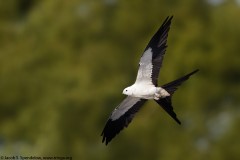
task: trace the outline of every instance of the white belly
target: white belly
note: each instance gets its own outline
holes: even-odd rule
[[[134,90],[132,96],[137,97],[143,98],[146,99],[154,99],[155,95],[156,91],[157,93],[157,89],[154,85],[150,85],[146,84],[147,85],[141,84],[134,84],[133,87],[134,85]]]
[[[127,88],[130,88],[131,92],[132,93],[126,94],[130,96],[137,97],[147,99],[152,99],[159,100],[159,98],[164,98],[168,96],[170,96],[170,94],[164,89],[160,87],[156,87],[152,84],[137,83],[136,85],[136,83],[134,84],[130,87]],[[126,90],[127,92],[127,89]]]

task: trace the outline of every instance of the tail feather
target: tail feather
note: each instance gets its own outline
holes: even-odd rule
[[[178,79],[164,85],[161,87],[164,88],[169,94],[170,92],[170,96],[157,100],[155,100],[173,119],[179,124],[181,124],[180,120],[178,119],[176,114],[173,110],[172,103],[171,99],[173,94],[182,83],[188,79],[189,79],[189,77],[199,71],[197,70],[194,71]]]
[[[178,119],[176,114],[173,110],[172,104],[171,101],[171,96],[169,96],[165,98],[160,99],[162,98],[158,99],[160,100],[155,100],[171,117],[179,124],[181,124],[180,120]]]
[[[166,84],[162,86],[160,86],[170,93],[171,96],[177,89],[178,87],[179,86],[185,81],[188,79],[189,79],[189,77],[199,71],[198,69],[178,79]]]

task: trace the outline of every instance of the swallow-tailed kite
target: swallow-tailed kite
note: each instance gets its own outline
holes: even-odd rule
[[[173,17],[167,17],[161,26],[152,38],[145,49],[139,63],[139,67],[136,80],[134,84],[128,87],[123,90],[123,94],[128,95],[122,102],[122,103],[115,108],[107,122],[103,130],[101,135],[103,136],[102,142],[107,145],[120,131],[129,125],[135,115],[147,100],[152,99],[156,101],[178,124],[182,124],[181,123],[173,110],[171,99],[178,86],[179,86],[185,81],[192,75],[198,71],[198,69],[178,79],[164,85],[158,88],[158,78],[159,72],[167,46],[167,40],[168,32],[170,28],[171,21]]]

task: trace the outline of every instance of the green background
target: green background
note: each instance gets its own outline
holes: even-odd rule
[[[183,1],[175,0],[65,0],[0,0],[0,154],[8,156],[18,155],[27,156],[71,156],[77,160],[93,159],[104,160],[156,160],[200,160],[204,159],[219,160],[240,159],[240,84],[240,1],[228,0],[201,0],[197,1],[187,0]],[[164,84],[198,68],[200,71],[184,84],[175,94],[173,98],[174,109],[182,123],[181,127],[176,123],[153,101],[149,101],[135,117],[133,122],[107,146],[101,143],[102,138],[100,134],[111,112],[122,100],[125,96],[121,94],[123,89],[135,81],[139,59],[147,43],[166,17],[174,15],[168,39],[168,47],[160,74],[159,83]]]

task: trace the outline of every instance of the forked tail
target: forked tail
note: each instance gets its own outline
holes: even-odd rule
[[[178,119],[176,114],[173,110],[172,104],[171,100],[172,96],[174,93],[183,82],[187,80],[191,76],[197,72],[198,72],[198,69],[178,79],[166,84],[162,86],[161,87],[167,91],[170,95],[170,96],[161,99],[161,97],[159,100],[155,100],[173,119],[179,124],[181,124],[180,120]]]

